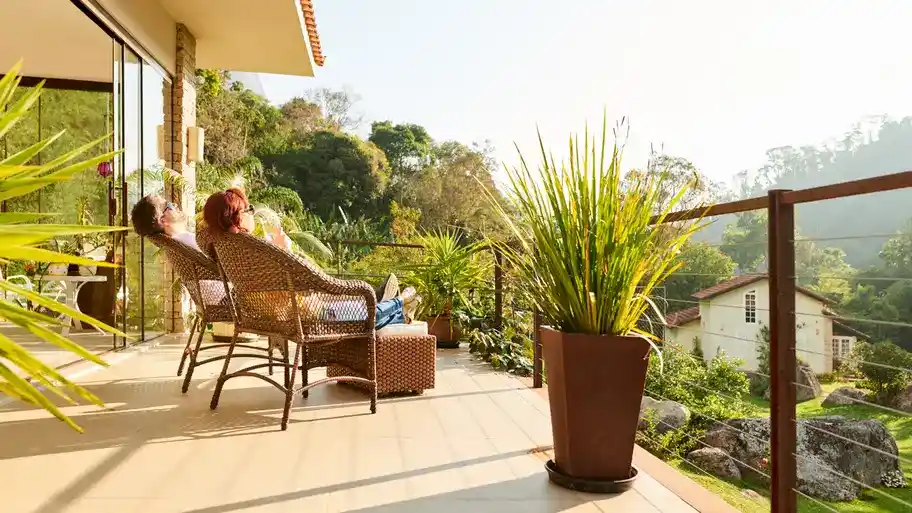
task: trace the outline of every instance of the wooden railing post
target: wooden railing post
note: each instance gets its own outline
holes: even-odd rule
[[[535,308],[533,318],[534,325],[533,342],[533,388],[542,388],[543,384],[543,365],[541,345],[540,335],[540,331],[542,320],[540,312]]]
[[[493,247],[494,263],[494,325],[498,330],[502,328],[503,314],[503,257],[499,248]]]
[[[797,513],[796,474],[796,440],[797,436],[796,413],[796,399],[795,302],[796,298],[794,238],[795,234],[794,205],[784,201],[785,190],[770,190],[768,194],[768,227],[770,346],[771,426],[771,505],[773,513]]]

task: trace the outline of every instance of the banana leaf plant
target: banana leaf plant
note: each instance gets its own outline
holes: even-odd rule
[[[77,431],[83,431],[51,401],[48,395],[54,395],[71,404],[78,398],[100,406],[103,402],[88,390],[72,382],[0,331],[0,393],[44,409]],[[54,214],[22,212],[1,212],[0,217],[0,264],[6,265],[18,261],[111,266],[115,265],[58,252],[47,248],[58,238],[84,236],[122,230],[118,227],[53,224]],[[51,184],[70,181],[79,172],[112,159],[117,152],[111,152],[84,160],[79,157],[110,138],[104,137],[65,153],[44,163],[36,163],[38,154],[51,146],[65,132],[61,131],[22,150],[5,156],[0,162],[0,201],[5,201],[32,193]],[[42,340],[99,365],[107,365],[99,358],[53,329],[61,324],[57,319],[25,308],[5,298],[10,294],[27,299],[33,304],[94,326],[110,333],[127,337],[118,330],[52,299],[2,278],[0,282],[0,319],[23,329]],[[41,95],[44,82],[17,95],[22,65],[21,61],[0,79],[0,142],[4,139],[13,127],[25,117]]]

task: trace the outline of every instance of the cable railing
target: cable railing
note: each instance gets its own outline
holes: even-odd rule
[[[912,384],[912,360],[900,364],[869,353],[849,354],[834,343],[852,339],[852,347],[877,346],[882,333],[902,333],[912,327],[912,318],[849,310],[816,289],[826,280],[851,290],[864,285],[881,291],[890,285],[912,283],[912,275],[887,275],[883,273],[839,274],[830,268],[817,269],[810,263],[812,246],[856,239],[869,241],[901,239],[912,234],[877,231],[868,234],[810,237],[796,236],[795,207],[800,204],[912,187],[912,170],[896,174],[797,191],[773,190],[766,196],[673,213],[664,219],[665,224],[766,210],[767,224],[766,241],[701,243],[721,251],[760,250],[765,254],[765,270],[753,273],[758,277],[757,293],[746,317],[744,302],[679,295],[658,298],[666,316],[687,309],[713,308],[722,316],[767,332],[766,338],[730,323],[724,326],[702,321],[667,327],[653,323],[662,332],[664,358],[702,367],[706,374],[672,375],[692,399],[691,404],[659,378],[648,378],[644,393],[656,401],[673,401],[688,407],[690,418],[683,424],[662,419],[638,434],[640,444],[649,446],[698,476],[720,476],[717,466],[707,464],[704,453],[721,454],[738,469],[740,477],[723,479],[719,485],[759,491],[756,511],[787,513],[799,511],[850,511],[862,501],[872,501],[885,511],[912,511],[912,492],[897,489],[906,485],[904,468],[912,469],[912,392],[906,408],[885,400],[869,377],[878,373],[908,376],[897,381]],[[533,386],[540,387],[546,382],[538,332],[544,320],[536,311],[533,316]],[[664,288],[671,291],[674,280],[696,280],[716,285],[732,275],[682,270],[671,275]],[[498,319],[504,317],[504,270],[498,257],[493,286],[479,292],[498,294]],[[748,383],[728,388],[717,380],[731,371],[734,358],[744,361],[737,369]],[[811,309],[801,295],[815,297],[820,308]],[[838,381],[819,384],[818,374]],[[733,439],[744,447],[724,445]],[[690,341],[700,341],[700,352]]]
[[[885,347],[880,334],[912,334],[912,319],[876,311],[852,311],[816,290],[825,280],[851,291],[863,285],[880,291],[912,282],[912,276],[870,272],[840,275],[824,268],[816,271],[811,263],[813,247],[852,240],[883,241],[912,237],[910,233],[887,233],[883,230],[857,234],[808,237],[796,235],[795,205],[912,187],[912,170],[894,174],[801,190],[772,190],[765,196],[673,213],[662,222],[676,223],[765,210],[767,219],[766,241],[699,242],[723,252],[764,250],[766,269],[755,274],[763,282],[753,288],[765,297],[752,299],[750,306],[740,297],[746,290],[737,290],[729,297],[696,298],[680,294],[662,298],[669,315],[691,310],[661,334],[666,367],[679,365],[678,375],[647,379],[645,394],[655,401],[680,403],[690,411],[688,422],[650,421],[638,435],[638,441],[697,475],[720,477],[719,486],[761,491],[755,510],[788,513],[799,511],[861,511],[859,504],[875,503],[874,510],[912,512],[912,492],[898,489],[906,485],[904,469],[912,470],[912,386],[909,390],[909,405],[901,406],[886,399],[898,391],[878,384],[877,380],[893,379],[900,384],[912,384],[912,356],[907,360],[905,350]],[[687,283],[721,283],[734,277],[696,270],[677,271],[666,282],[666,290],[680,291]],[[708,372],[726,373],[738,359],[751,388],[744,394],[743,381],[733,391],[720,389],[715,378],[692,372],[696,365]],[[720,476],[719,460],[707,463],[707,456],[721,457],[746,475]],[[536,373],[542,372],[540,344],[535,341]],[[818,297],[819,307],[811,308],[801,294]],[[878,350],[897,355],[899,363],[884,358]],[[850,355],[843,352],[842,341],[852,341]],[[820,385],[817,375],[837,380]],[[767,337],[757,336],[760,323],[765,326]],[[766,400],[757,392],[766,387]],[[759,368],[765,358],[769,370]],[[534,375],[538,387],[543,377]]]

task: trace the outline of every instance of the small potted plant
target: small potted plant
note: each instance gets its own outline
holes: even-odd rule
[[[407,281],[415,286],[422,299],[417,313],[419,317],[427,320],[429,333],[437,337],[437,345],[441,348],[458,348],[461,335],[461,321],[466,321],[473,310],[469,291],[482,285],[488,273],[488,266],[483,260],[479,252],[483,243],[464,243],[461,235],[449,232],[438,231],[419,237],[418,241],[423,247],[423,263],[410,267],[411,271]]]
[[[514,243],[498,245],[514,271],[524,293],[540,311],[546,324],[540,334],[547,377],[555,456],[546,466],[553,483],[583,491],[615,493],[629,489],[636,475],[632,457],[650,350],[657,350],[655,335],[643,329],[643,316],[659,313],[649,298],[652,289],[663,282],[679,265],[677,255],[682,245],[699,227],[699,223],[687,223],[672,230],[659,228],[664,217],[671,210],[686,190],[676,191],[670,200],[663,193],[664,172],[622,174],[620,149],[615,141],[613,151],[605,146],[610,133],[604,126],[600,144],[586,132],[582,146],[578,138],[571,138],[568,162],[558,166],[545,150],[539,134],[542,161],[537,172],[530,169],[523,158],[519,167],[507,170],[512,211],[504,209],[499,201],[491,201],[511,230]]]

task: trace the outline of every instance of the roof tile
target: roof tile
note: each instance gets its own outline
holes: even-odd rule
[[[307,29],[314,61],[316,65],[322,67],[325,60],[322,50],[320,39],[317,30],[313,6],[312,0],[300,0],[300,4],[303,12],[305,23]]]
[[[666,324],[670,327],[676,327],[700,318],[700,310],[699,306],[695,306],[686,309],[670,313],[666,315]]]

